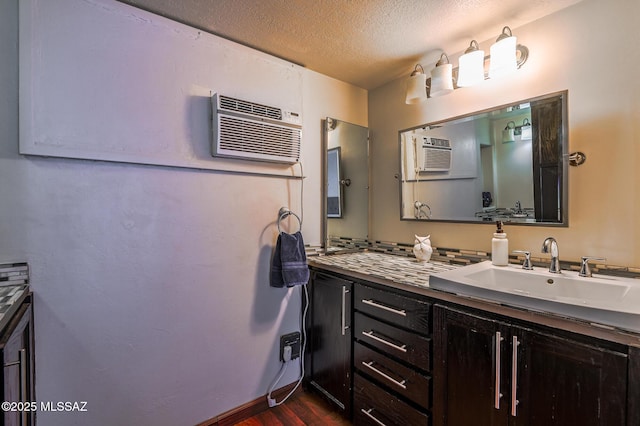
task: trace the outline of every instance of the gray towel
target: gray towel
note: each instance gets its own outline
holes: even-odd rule
[[[294,234],[289,234],[281,232],[278,236],[272,262],[271,270],[270,285],[274,287],[290,287],[307,284],[310,275],[307,262],[303,239],[300,230]]]

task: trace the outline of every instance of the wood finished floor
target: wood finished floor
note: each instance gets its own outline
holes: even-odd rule
[[[301,392],[297,392],[281,405],[269,409],[257,415],[235,424],[245,426],[270,425],[277,426],[281,425],[286,426],[338,426],[349,425],[353,424],[342,417],[324,400],[317,393],[310,391],[305,391]]]

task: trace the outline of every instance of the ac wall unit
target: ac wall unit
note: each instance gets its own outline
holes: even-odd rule
[[[452,153],[451,143],[450,140],[425,136],[417,136],[418,157],[418,172],[430,172],[449,171],[451,167]]]
[[[301,115],[295,112],[287,111],[280,108],[238,99],[214,93],[212,97],[213,123],[212,156],[221,157],[284,163],[294,163],[298,161],[300,156],[301,132]]]

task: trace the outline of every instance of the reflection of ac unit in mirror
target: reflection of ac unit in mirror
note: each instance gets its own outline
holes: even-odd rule
[[[450,140],[420,135],[415,135],[414,139],[417,149],[417,172],[433,172],[448,171],[451,169],[452,151]]]

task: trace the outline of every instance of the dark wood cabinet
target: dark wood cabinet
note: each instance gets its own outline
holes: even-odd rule
[[[532,145],[532,153],[534,204],[536,220],[554,222],[563,219],[560,207],[565,208],[567,206],[561,206],[557,203],[564,198],[562,192],[567,189],[566,182],[562,182],[563,178],[562,139],[567,136],[563,134],[563,120],[567,120],[567,113],[560,98],[554,98],[531,102],[531,119],[533,132]]]
[[[431,303],[412,295],[356,283],[354,289],[354,424],[391,425],[429,425],[431,402]]]
[[[533,326],[510,323],[509,318],[497,319],[449,307],[434,306],[434,395],[434,426],[465,426],[469,424],[523,426],[573,425],[580,426],[621,426],[627,424],[627,356],[624,348],[614,348],[597,341],[578,336],[554,335]]]
[[[522,315],[522,311],[474,302],[448,295],[446,300],[412,291],[314,269],[310,289],[309,345],[306,382],[318,389],[357,425],[364,424],[452,426],[639,426],[640,420],[640,338],[566,319],[554,318],[551,322],[538,315]]]
[[[507,329],[506,324],[438,306],[434,306],[434,392],[437,396],[434,400],[434,426],[483,424],[487,426],[507,423],[506,398],[499,395],[506,395],[507,381],[499,368],[509,369],[509,365],[504,364],[506,346],[503,339],[507,337]],[[501,345],[496,345],[496,340],[501,340]]]
[[[3,389],[3,401],[16,404],[7,411],[3,410],[3,426],[29,426],[35,424],[35,414],[38,409],[31,404],[36,402],[34,391],[34,367],[32,305],[30,295],[21,305],[7,326],[0,339],[0,347],[2,351],[3,365],[2,373]]]
[[[429,425],[429,417],[425,412],[416,409],[399,398],[394,394],[377,385],[373,382],[356,373],[354,384],[354,406],[357,408],[354,411],[354,424],[359,425],[370,425],[374,426],[387,425],[412,426],[425,425]]]
[[[309,358],[307,362],[307,375],[309,384],[320,391],[331,402],[349,418],[351,414],[351,400],[352,380],[351,367],[352,345],[351,313],[353,282],[314,270],[310,286],[310,303],[309,316],[307,323],[309,330]]]

